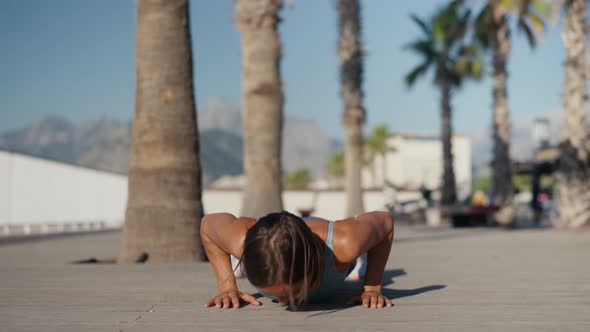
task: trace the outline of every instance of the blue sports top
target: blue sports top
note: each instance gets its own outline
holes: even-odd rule
[[[325,244],[324,263],[324,268],[319,288],[309,293],[307,298],[307,302],[314,303],[325,299],[334,294],[335,290],[342,284],[348,274],[354,266],[352,264],[345,272],[341,272],[336,269],[333,250],[333,233],[335,221],[329,221],[321,218],[313,217],[304,217],[303,220],[317,219],[329,222],[328,227],[328,232]],[[273,299],[277,299],[273,296],[267,295],[261,292],[265,296]]]

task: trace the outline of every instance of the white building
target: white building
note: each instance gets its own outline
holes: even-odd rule
[[[372,167],[364,167],[363,172],[363,187],[382,187],[385,181],[392,183],[397,187],[412,188],[418,188],[422,185],[430,189],[440,188],[442,179],[442,144],[438,136],[422,134],[405,134],[393,135],[388,141],[388,146],[395,150],[386,154],[385,166],[383,163],[383,158],[378,155]],[[472,177],[471,170],[471,146],[469,138],[463,135],[455,135],[452,142],[453,146],[454,169],[459,197],[463,199],[471,190]]]

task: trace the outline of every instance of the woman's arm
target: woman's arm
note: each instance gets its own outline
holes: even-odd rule
[[[374,289],[377,288],[380,292],[382,283],[385,266],[390,253],[394,232],[393,220],[391,216],[388,212],[369,212],[371,213],[360,214],[357,218],[367,237],[363,247],[362,245],[360,255],[366,250],[367,254],[367,269],[364,281],[364,289],[370,288]]]
[[[392,301],[381,296],[381,287],[385,266],[388,259],[391,248],[394,232],[393,220],[390,214],[386,212],[375,211],[361,214],[354,218],[348,219],[342,225],[343,236],[340,237],[339,245],[342,261],[352,261],[367,251],[368,263],[364,281],[363,292],[357,300],[361,300],[365,307],[381,307],[385,305],[390,306]]]
[[[237,218],[229,213],[208,214],[202,219],[201,226],[201,238],[211,264],[215,274],[219,295],[211,299],[206,303],[206,307],[213,305],[218,307],[229,308],[233,306],[238,309],[240,300],[255,304],[259,304],[254,298],[247,294],[238,292],[236,281],[231,266],[230,254],[238,258],[242,256],[244,238],[247,231],[256,220],[248,218]]]

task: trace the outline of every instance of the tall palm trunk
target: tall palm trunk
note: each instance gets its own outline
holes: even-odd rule
[[[362,60],[363,53],[360,38],[361,29],[360,14],[360,5],[358,0],[340,0],[338,4],[339,30],[338,54],[340,65],[340,72],[341,94],[344,106],[343,121],[345,128],[345,168],[346,176],[345,183],[347,198],[347,215],[352,216],[364,212],[362,192],[361,174],[363,155],[363,140],[362,127],[365,115],[365,111],[362,103],[363,99],[362,84],[363,67]]]
[[[450,102],[451,94],[451,86],[445,74],[441,74],[440,77],[441,99],[441,130],[442,150],[443,162],[442,185],[441,204],[443,207],[442,212],[457,201],[456,185],[454,169],[452,142],[453,134],[452,127],[451,106]]]
[[[236,20],[241,35],[242,67],[243,126],[244,132],[244,166],[246,181],[242,199],[242,216],[258,217],[268,213],[282,210],[281,183],[281,150],[283,119],[283,95],[280,71],[281,45],[277,29],[280,19],[278,14],[281,7],[281,1],[273,0],[239,0],[235,2]]]
[[[136,93],[131,164],[129,174],[128,199],[119,261],[125,263],[132,262],[145,251],[149,256],[148,263],[199,261],[202,257],[199,233],[202,212],[198,133],[193,91],[191,46],[189,28],[188,0],[137,0],[136,60]]]
[[[500,208],[495,217],[500,224],[509,224],[514,220],[515,214],[513,203],[512,167],[510,155],[510,125],[507,92],[507,71],[506,66],[511,47],[506,15],[498,0],[490,0],[493,20],[492,26],[493,68],[493,142],[492,179],[492,189],[491,202]]]
[[[565,140],[560,146],[560,165],[557,175],[556,187],[560,214],[560,224],[570,226],[590,225],[590,139],[587,128],[587,118],[588,110],[586,102],[587,78],[585,74],[586,62],[586,40],[585,36],[586,14],[587,13],[585,0],[566,0],[565,5],[567,12],[567,20],[563,37],[566,49],[565,74],[563,98]]]

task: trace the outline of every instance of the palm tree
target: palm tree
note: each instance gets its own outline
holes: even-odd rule
[[[281,185],[281,149],[283,118],[283,92],[280,72],[281,44],[277,29],[280,19],[278,14],[282,6],[281,1],[273,0],[236,0],[235,5],[236,21],[241,35],[243,116],[244,142],[244,167],[246,179],[242,202],[242,216],[258,217],[268,213],[282,210]]]
[[[363,161],[363,139],[362,128],[365,118],[365,110],[363,104],[362,80],[363,76],[363,52],[361,40],[361,29],[360,12],[361,8],[358,0],[339,0],[337,7],[339,35],[338,48],[338,55],[340,67],[340,75],[341,93],[344,109],[342,120],[346,131],[345,144],[345,167],[346,175],[345,184],[347,196],[347,215],[352,216],[364,212],[362,193],[361,173]]]
[[[370,158],[370,163],[374,168],[374,161],[376,156],[380,156],[382,159],[382,186],[385,186],[387,179],[386,175],[387,173],[387,153],[396,151],[395,148],[388,146],[387,141],[391,135],[388,130],[387,125],[381,124],[374,127],[370,135],[366,138],[365,143],[365,147],[367,151]]]
[[[587,118],[588,112],[586,101],[587,97],[586,54],[587,50],[586,29],[586,19],[587,9],[585,0],[565,0],[564,5],[567,15],[563,36],[566,52],[566,59],[564,63],[565,78],[564,83],[564,91],[562,96],[564,113],[564,132],[565,140],[560,146],[560,164],[557,176],[556,190],[557,194],[560,214],[560,224],[570,226],[590,225],[590,141]]]
[[[475,21],[475,34],[477,42],[485,49],[491,48],[492,52],[493,106],[493,140],[494,144],[492,166],[492,193],[491,202],[500,208],[496,215],[496,220],[502,224],[509,224],[513,222],[515,215],[515,209],[513,205],[513,174],[510,153],[510,125],[507,90],[507,62],[511,51],[510,30],[509,20],[513,16],[517,21],[517,26],[519,30],[524,32],[531,47],[535,47],[537,38],[536,34],[544,32],[544,19],[549,15],[550,7],[546,0],[488,0]]]
[[[199,234],[202,211],[198,132],[193,90],[191,45],[189,27],[188,0],[137,0],[136,39],[136,90],[131,163],[129,172],[128,197],[119,261],[126,263],[132,262],[145,253],[149,256],[148,263],[197,261],[203,258]]]
[[[474,45],[465,44],[464,39],[471,11],[463,9],[462,5],[463,1],[455,0],[435,13],[428,22],[414,15],[410,16],[423,33],[422,38],[410,43],[406,47],[421,58],[422,62],[405,76],[405,81],[409,87],[413,86],[417,79],[424,76],[431,67],[434,71],[434,84],[441,90],[441,132],[443,164],[441,203],[443,215],[446,209],[457,201],[456,186],[453,164],[452,145],[451,96],[454,89],[459,89],[465,79],[480,79],[482,70],[482,63],[479,57],[478,50]]]
[[[345,176],[344,156],[344,152],[334,152],[330,157],[328,161],[327,168],[327,174],[335,178],[341,178]]]
[[[313,180],[310,170],[307,168],[298,169],[290,172],[282,177],[283,186],[287,189],[294,190],[301,190],[308,189],[310,185]]]

